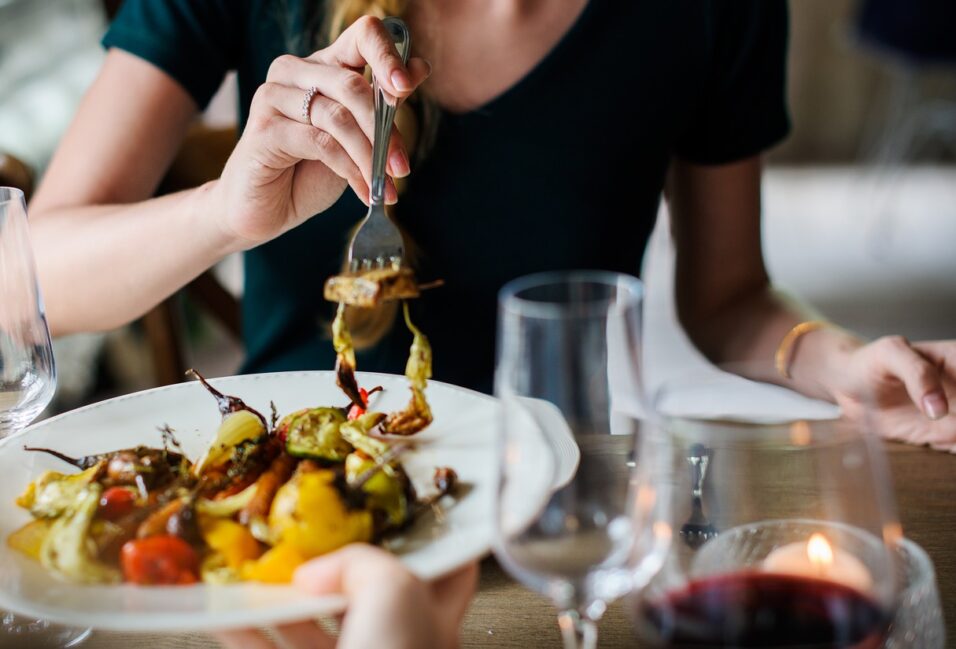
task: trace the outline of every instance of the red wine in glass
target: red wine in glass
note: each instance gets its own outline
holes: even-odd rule
[[[809,649],[876,649],[881,646],[890,620],[888,613],[875,602],[853,588],[825,580],[757,572],[742,572],[716,576],[698,580],[655,601],[645,601],[636,612],[635,621],[639,635],[653,646],[663,649],[717,647]]]

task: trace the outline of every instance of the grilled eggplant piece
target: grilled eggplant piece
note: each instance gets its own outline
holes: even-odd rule
[[[201,374],[191,369],[186,373],[197,379],[216,400],[222,417],[222,422],[213,441],[203,456],[193,467],[193,473],[197,476],[228,467],[229,478],[239,477],[240,472],[253,469],[256,463],[250,460],[261,454],[259,447],[266,446],[270,438],[270,428],[264,416],[237,397],[225,395],[210,385]],[[270,456],[265,462],[272,461]]]
[[[83,470],[101,464],[105,464],[105,474],[102,479],[103,486],[138,486],[141,481],[146,488],[151,488],[167,483],[179,475],[181,465],[188,462],[181,454],[163,449],[158,449],[140,446],[132,449],[124,449],[112,452],[74,458],[50,449],[24,446],[24,450],[47,453]]]
[[[170,516],[166,522],[166,533],[183,539],[195,547],[202,542],[202,538],[198,523],[198,514],[196,510],[195,501],[191,499],[187,499],[183,503],[181,507]]]
[[[228,415],[242,411],[247,411],[257,417],[261,422],[263,429],[268,431],[269,427],[267,421],[263,415],[243,402],[241,398],[225,395],[209,384],[208,382],[200,373],[193,369],[188,369],[186,375],[198,380],[207,391],[215,398],[220,412],[224,420]]]

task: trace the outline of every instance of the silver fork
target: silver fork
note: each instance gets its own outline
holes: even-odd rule
[[[375,121],[372,164],[372,179],[369,210],[350,242],[348,253],[348,267],[352,273],[371,269],[401,266],[404,256],[404,245],[401,233],[386,213],[384,200],[385,188],[385,170],[390,136],[397,106],[389,104],[373,74],[373,86]],[[391,36],[403,63],[407,63],[410,49],[410,34],[404,22],[398,18],[388,17],[382,23]]]
[[[700,444],[695,444],[691,447],[687,460],[692,469],[692,510],[689,518],[680,529],[680,535],[688,546],[695,549],[717,536],[719,531],[709,522],[703,511],[703,486],[711,456],[711,450]]]

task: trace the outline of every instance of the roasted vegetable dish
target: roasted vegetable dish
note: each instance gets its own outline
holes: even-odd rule
[[[416,444],[409,436],[427,426],[432,416],[423,392],[432,366],[428,341],[405,316],[414,338],[407,370],[412,396],[405,410],[388,415],[370,410],[370,397],[380,388],[360,389],[355,378],[355,357],[340,309],[334,328],[338,380],[350,401],[345,405],[307,408],[279,417],[274,411],[270,420],[235,397],[222,394],[193,371],[194,375],[217,401],[222,418],[214,439],[202,456],[193,461],[185,456],[172,431],[164,428],[162,448],[139,447],[73,459],[52,449],[26,449],[51,454],[80,470],[72,473],[48,471],[28,486],[17,501],[34,519],[8,537],[8,544],[68,580],[86,583],[182,584],[243,581],[288,582],[298,564],[354,541],[376,542],[401,529],[456,488],[456,475],[450,468],[437,468],[430,485],[413,485],[400,460]]]

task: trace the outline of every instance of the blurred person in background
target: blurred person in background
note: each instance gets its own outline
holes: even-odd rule
[[[761,153],[788,134],[784,90],[788,8],[783,0],[629,3],[606,0],[533,1],[271,0],[126,0],[103,41],[110,52],[32,202],[32,229],[50,324],[55,334],[115,327],[138,317],[231,252],[244,251],[244,372],[332,367],[334,355],[327,331],[333,307],[322,299],[322,283],[340,270],[349,231],[364,214],[370,180],[373,112],[367,65],[389,95],[405,102],[390,144],[388,196],[420,279],[445,279],[446,286],[416,300],[414,319],[433,341],[435,378],[489,392],[493,371],[496,292],[510,278],[545,270],[592,267],[636,274],[663,190],[669,202],[677,251],[676,299],[682,324],[697,347],[712,361],[762,363],[752,376],[837,402],[851,414],[874,402],[877,428],[885,436],[940,448],[956,447],[956,417],[948,413],[956,388],[956,341],[912,343],[897,336],[869,342],[817,319],[773,291],[762,259],[760,231]],[[231,69],[238,70],[241,136],[218,181],[176,194],[152,198],[189,125]],[[402,372],[410,340],[391,305],[375,311],[351,311],[349,318],[364,370]],[[403,66],[377,17],[403,16],[413,34],[413,57]]]

